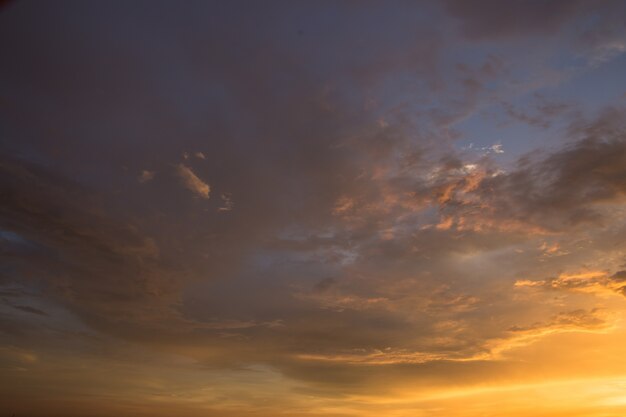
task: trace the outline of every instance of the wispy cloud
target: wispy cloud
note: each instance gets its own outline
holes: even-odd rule
[[[140,175],[139,174],[138,181],[141,183],[145,183],[151,181],[154,177],[156,173],[155,171],[143,170]]]
[[[588,293],[598,295],[608,295],[613,294],[626,296],[626,271],[619,271],[611,276],[606,271],[583,271],[576,273],[565,273],[561,274],[557,277],[550,278],[543,280],[519,280],[515,282],[515,286],[519,288],[530,288],[548,290],[556,290]]]
[[[219,212],[227,212],[232,210],[234,206],[234,201],[233,203],[232,195],[229,193],[221,193],[220,197],[222,201],[222,204],[218,209]]]
[[[211,188],[209,184],[205,182],[201,179],[188,167],[183,164],[179,164],[176,168],[177,172],[183,183],[185,187],[199,196],[205,199],[209,199],[210,195]]]

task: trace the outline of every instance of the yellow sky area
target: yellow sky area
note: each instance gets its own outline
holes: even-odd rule
[[[509,349],[497,360],[458,363],[444,362],[430,364],[382,365],[348,365],[342,368],[349,382],[343,384],[335,378],[290,378],[276,368],[261,366],[236,371],[211,369],[172,355],[141,360],[141,352],[134,352],[137,356],[113,361],[99,358],[58,357],[15,349],[3,352],[5,376],[0,399],[15,410],[17,415],[164,416],[169,415],[235,417],[304,416],[474,417],[503,416],[511,417],[534,416],[556,417],[565,416],[594,417],[622,416],[626,414],[626,359],[623,354],[626,338],[626,330],[619,323],[606,332],[569,332],[548,334],[535,342]],[[27,400],[34,391],[38,393],[35,402]],[[312,368],[321,368],[319,363],[310,361]]]
[[[422,416],[486,417],[495,416],[523,417],[530,416],[555,417],[566,416],[594,417],[621,416],[626,410],[626,376],[624,377],[595,379],[561,380],[527,384],[514,384],[498,386],[446,390],[430,399],[418,401],[381,401],[376,404],[377,411],[364,414],[368,416],[383,415],[395,417]]]
[[[286,398],[279,395],[288,392],[282,389],[276,389],[277,397],[267,396],[268,392],[258,392],[256,400],[248,398],[248,403],[226,401],[219,405],[210,400],[213,395],[210,388],[206,388],[208,400],[203,398],[200,390],[197,397],[180,398],[176,395],[138,395],[119,397],[115,401],[108,395],[97,398],[80,395],[59,400],[53,398],[38,400],[26,407],[22,402],[17,409],[20,415],[57,415],[78,416],[82,415],[103,416],[117,415],[124,416],[166,416],[170,415],[231,417],[238,416],[268,417],[273,416],[355,416],[371,417],[380,416],[400,417],[425,416],[445,417],[532,416],[556,417],[567,416],[594,417],[623,416],[626,411],[626,374],[620,377],[554,380],[534,383],[515,383],[482,387],[448,388],[421,398],[419,393],[408,393],[397,396],[355,396],[344,398],[326,398],[304,395],[292,395]],[[12,401],[8,400],[5,404],[10,406]]]

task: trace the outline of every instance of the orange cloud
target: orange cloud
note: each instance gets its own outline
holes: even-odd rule
[[[183,164],[179,164],[176,168],[177,168],[177,172],[183,182],[184,186],[188,189],[204,199],[208,199],[210,196],[211,187],[197,176],[191,169]]]

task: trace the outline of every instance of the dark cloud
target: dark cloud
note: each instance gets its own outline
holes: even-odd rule
[[[599,225],[611,220],[603,208],[608,204],[620,204],[626,191],[625,172],[626,131],[621,121],[623,109],[610,109],[595,121],[586,125],[573,127],[570,131],[573,140],[564,148],[539,161],[524,158],[519,161],[518,168],[506,173],[489,172],[470,188],[467,177],[462,177],[456,182],[445,182],[441,187],[447,198],[443,203],[442,213],[451,215],[457,225],[460,221],[464,227],[513,228],[534,227],[547,233],[574,228],[584,225]]]
[[[3,158],[1,170],[2,191],[4,203],[1,210],[2,227],[11,231],[25,241],[41,249],[37,251],[21,251],[6,260],[16,268],[4,277],[4,282],[13,282],[28,278],[33,287],[44,287],[77,308],[86,308],[94,313],[108,316],[120,314],[125,316],[129,310],[137,311],[137,304],[164,296],[175,288],[161,272],[168,269],[153,240],[140,235],[131,225],[108,218],[98,207],[98,198],[73,181],[63,179],[45,169],[25,162]]]
[[[554,34],[567,19],[572,17],[579,7],[579,1],[560,0],[547,2],[538,0],[517,0],[504,3],[494,0],[481,0],[473,1],[454,0],[446,2],[446,8],[451,15],[460,19],[462,31],[470,38],[483,39],[496,39],[500,37]]]
[[[17,306],[12,306],[17,309],[25,312],[43,316],[47,316],[48,315],[45,311],[35,308],[36,307],[27,306],[15,305]]]

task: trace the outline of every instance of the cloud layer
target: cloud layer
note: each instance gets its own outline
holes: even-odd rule
[[[625,310],[626,86],[623,81],[626,10],[621,2],[523,2],[461,1],[405,3],[271,3],[141,2],[33,4],[16,0],[0,10],[0,158],[0,387],[0,401],[17,415],[94,415],[337,416],[433,416],[474,417],[493,413],[595,416],[624,413],[618,389],[625,380],[623,314]],[[516,398],[538,399],[535,412]]]

